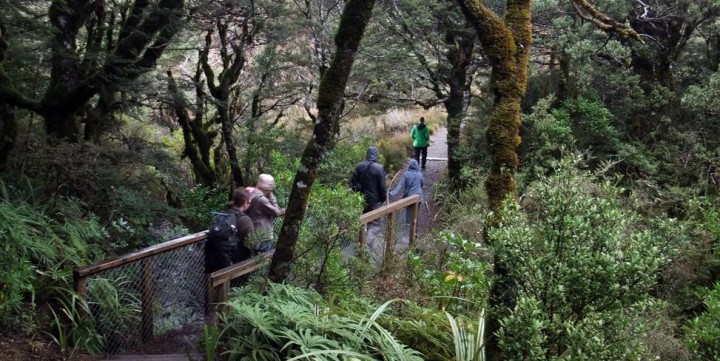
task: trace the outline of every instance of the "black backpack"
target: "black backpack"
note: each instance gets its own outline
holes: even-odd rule
[[[218,213],[211,223],[209,229],[205,249],[206,267],[211,271],[226,267],[237,261],[239,254],[239,241],[237,236],[236,221],[236,216],[233,211],[228,212]]]

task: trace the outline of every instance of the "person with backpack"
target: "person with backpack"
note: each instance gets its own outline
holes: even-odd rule
[[[253,223],[249,216],[244,214],[250,205],[251,195],[243,189],[236,189],[229,204],[229,209],[217,215],[214,219],[209,228],[208,235],[205,245],[205,267],[207,273],[211,273],[251,257],[252,253],[248,245],[255,234]]]
[[[421,196],[420,203],[422,204],[424,200],[423,188],[424,184],[424,179],[423,175],[418,168],[418,163],[416,159],[410,159],[407,170],[404,174],[401,180],[389,194],[391,197],[395,197],[402,190],[404,190],[402,198],[405,198],[416,194]],[[406,207],[405,227],[408,229],[411,222],[412,211],[410,207]]]
[[[274,222],[275,218],[284,214],[285,210],[279,207],[277,200],[273,192],[275,188],[275,184],[274,177],[268,174],[261,174],[258,178],[255,186],[247,188],[251,191],[251,203],[247,213],[251,219],[258,237],[257,238],[259,242],[255,245],[254,250],[259,253],[266,252],[273,248],[275,239],[274,230]]]
[[[425,121],[424,117],[420,117],[419,123],[414,126],[411,131],[411,137],[413,141],[414,153],[414,159],[421,165],[421,169],[425,170],[426,166],[427,156],[427,149],[429,145],[430,135],[429,128],[425,125]]]

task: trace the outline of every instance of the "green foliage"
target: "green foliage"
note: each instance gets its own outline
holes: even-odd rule
[[[367,356],[371,359],[421,360],[419,353],[402,344],[386,329],[381,326],[376,320],[389,303],[378,308],[371,317],[366,316],[372,309],[362,302],[353,309],[335,307],[322,300],[319,294],[312,291],[279,284],[270,284],[266,292],[261,293],[247,288],[235,289],[226,304],[230,309],[220,315],[221,323],[224,327],[221,338],[222,348],[231,360],[284,360],[303,355],[308,356],[312,354],[316,360],[339,360],[338,353],[356,353]],[[347,306],[348,300],[342,302]]]
[[[340,184],[345,184],[349,189],[349,180],[355,168],[355,165],[366,158],[367,147],[371,144],[369,139],[363,138],[356,142],[338,142],[333,150],[328,152],[320,165],[318,182],[326,186],[331,187]]]
[[[104,351],[113,352],[136,344],[138,340],[138,325],[140,325],[140,316],[141,302],[138,294],[128,291],[132,282],[121,278],[112,279],[106,278],[91,278],[88,283],[88,293],[91,299],[89,306],[98,332],[105,337]]]
[[[388,174],[392,174],[404,168],[412,154],[412,143],[407,140],[407,134],[402,134],[389,138],[385,138],[379,143],[378,147],[384,158],[384,164]]]
[[[190,225],[191,231],[199,231],[207,229],[214,216],[211,212],[215,212],[222,211],[227,208],[229,197],[229,191],[225,189],[215,188],[209,188],[205,186],[199,185],[192,188],[183,194],[183,200],[186,206],[185,211],[187,215],[187,219],[186,223]]]
[[[596,183],[589,173],[577,170],[577,160],[565,158],[559,162],[553,175],[544,180],[533,183],[526,191],[522,206],[509,204],[502,215],[502,223],[489,231],[490,242],[515,284],[517,304],[501,321],[502,327],[498,334],[508,357],[514,359],[542,355],[543,359],[561,358],[618,360],[641,355],[643,350],[635,335],[649,326],[640,319],[640,314],[649,301],[649,292],[656,282],[655,274],[682,240],[674,240],[676,223],[668,220],[645,223],[635,214],[622,208],[619,195],[621,191],[608,183]]]
[[[75,353],[78,349],[82,349],[90,353],[96,353],[100,352],[104,341],[101,335],[98,334],[94,320],[90,313],[90,307],[80,295],[66,288],[57,288],[55,292],[59,295],[52,302],[50,310],[52,316],[51,325],[53,332],[47,334],[52,338],[53,342],[57,344],[64,359],[68,360],[72,360]]]
[[[521,144],[521,152],[523,160],[523,167],[527,172],[534,173],[547,169],[552,161],[560,158],[566,152],[574,148],[575,140],[570,122],[567,116],[557,116],[549,110],[552,99],[550,96],[539,101],[535,106],[532,113],[524,118],[524,122],[529,129]]]
[[[694,354],[698,360],[716,360],[720,359],[720,329],[720,283],[717,283],[714,288],[708,291],[705,296],[705,304],[706,308],[703,313],[691,320],[685,328],[686,333],[685,338],[685,342],[688,347]]]
[[[492,266],[482,258],[483,247],[478,243],[469,241],[458,235],[448,232],[442,231],[438,233],[431,251],[426,254],[412,254],[408,261],[410,269],[418,283],[417,289],[422,292],[422,296],[433,298],[435,308],[452,311],[463,314],[472,314],[480,311],[486,303],[490,284],[489,272]]]
[[[370,272],[367,264],[363,262],[357,257],[348,257],[342,253],[349,252],[347,248],[355,245],[360,227],[359,220],[362,209],[362,197],[341,185],[331,188],[320,185],[313,188],[305,221],[301,229],[297,252],[299,256],[294,264],[295,282],[315,289],[322,293],[339,294],[343,297],[360,292],[366,287]]]
[[[562,107],[551,111],[552,116],[556,119],[560,128],[569,126],[573,133],[573,137],[570,139],[574,139],[578,148],[582,150],[590,149],[595,153],[604,157],[613,154],[619,143],[619,132],[613,124],[614,116],[602,103],[581,97],[573,100],[568,100],[563,103]],[[567,134],[556,134],[561,136],[566,142],[569,138]]]
[[[45,206],[35,205],[22,200],[10,199],[11,195],[1,181],[0,186],[3,190],[0,205],[0,248],[4,254],[9,255],[0,265],[0,321],[7,326],[6,331],[28,331],[24,328],[32,327],[32,321],[28,324],[23,320],[24,316],[34,313],[36,297],[42,302],[52,297],[57,287],[69,287],[68,282],[72,268],[87,264],[101,257],[99,242],[106,234],[96,217],[78,215],[72,201],[67,201],[63,210],[55,213],[53,218],[49,215],[52,211]]]

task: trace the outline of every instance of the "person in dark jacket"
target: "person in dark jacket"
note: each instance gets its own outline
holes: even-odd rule
[[[365,203],[363,214],[382,207],[387,198],[386,172],[383,166],[377,162],[379,158],[379,152],[378,148],[374,146],[370,146],[367,151],[367,155],[365,160],[357,164],[351,179],[352,190],[362,192]],[[380,235],[382,231],[383,218],[379,218],[367,223],[367,231],[366,245],[368,248],[371,264],[375,267],[379,265],[384,257],[385,244],[384,239]]]
[[[232,199],[226,212],[233,212],[236,220],[235,225],[237,232],[237,247],[226,247],[223,245],[215,244],[209,239],[205,247],[205,263],[207,272],[211,273],[251,257],[252,252],[247,243],[251,243],[249,237],[254,237],[255,233],[254,227],[252,221],[249,216],[244,213],[248,208],[250,204],[251,195],[245,189],[239,188],[233,192]]]
[[[367,155],[365,160],[357,164],[351,179],[351,184],[354,190],[362,193],[365,201],[365,205],[363,211],[365,213],[381,207],[386,200],[387,196],[387,188],[385,179],[386,173],[384,167],[376,161],[379,159],[379,152],[378,148],[374,146],[370,146],[367,150]]]

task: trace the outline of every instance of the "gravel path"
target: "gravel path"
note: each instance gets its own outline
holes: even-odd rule
[[[433,201],[434,188],[436,183],[447,169],[447,130],[444,126],[432,133],[430,145],[428,149],[428,158],[425,171],[423,173],[425,180],[425,186],[423,190],[427,206],[422,206],[418,216],[418,238],[424,238],[432,235],[435,224],[436,208]]]

